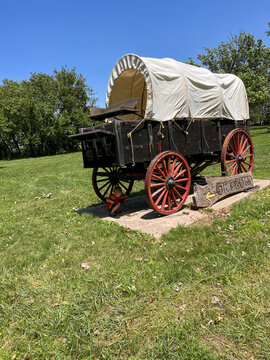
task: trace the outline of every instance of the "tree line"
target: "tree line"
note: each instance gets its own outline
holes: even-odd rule
[[[88,108],[94,105],[96,101],[93,90],[86,84],[86,80],[82,74],[77,74],[74,68],[70,70],[66,67],[62,67],[59,71],[54,70],[52,75],[40,73],[32,73],[29,79],[20,82],[6,79],[3,80],[0,86],[0,159],[19,157],[27,157],[51,155],[78,150],[78,143],[70,140],[67,135],[79,131],[79,128],[89,126],[89,112]]]
[[[242,32],[238,35],[231,35],[229,42],[223,42],[217,47],[212,49],[205,47],[205,53],[197,56],[199,63],[195,62],[193,58],[189,58],[188,63],[199,66],[207,67],[211,71],[217,73],[231,73],[237,75],[244,83],[246,88],[249,104],[251,122],[262,123],[270,121],[270,48],[265,45],[261,39],[257,39],[251,34]],[[267,30],[265,33],[270,37],[270,30]],[[270,21],[267,25],[270,27]]]
[[[0,159],[27,156],[36,156],[51,155],[78,150],[79,143],[70,140],[67,135],[78,132],[81,127],[89,126],[89,112],[88,108],[94,106],[97,100],[94,96],[93,89],[86,84],[86,80],[82,74],[77,74],[74,68],[70,70],[66,67],[62,67],[59,71],[54,70],[52,75],[40,73],[32,73],[29,79],[21,82],[5,79],[0,86]],[[250,108],[250,117],[252,122],[262,123],[270,120],[270,48],[265,45],[261,39],[257,39],[251,34],[242,32],[238,35],[231,35],[229,42],[223,42],[216,48],[212,49],[205,47],[205,53],[197,55],[198,63],[190,57],[188,63],[199,66],[207,67],[210,71],[218,73],[233,73],[242,79],[246,87]],[[265,32],[270,37],[270,29]]]

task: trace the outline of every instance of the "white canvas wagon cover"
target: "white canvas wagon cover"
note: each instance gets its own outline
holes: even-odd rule
[[[115,65],[111,73],[107,89],[106,100],[106,107],[110,106],[118,102],[133,98],[139,98],[138,108],[140,113],[137,119],[142,118],[146,120],[166,121],[174,119],[209,119],[224,118],[236,120],[244,120],[249,119],[249,111],[247,97],[245,87],[243,83],[237,76],[230,74],[215,74],[204,68],[194,66],[179,62],[169,58],[158,59],[142,57],[132,54],[128,54],[120,58]],[[134,119],[134,115],[125,115],[122,119]]]

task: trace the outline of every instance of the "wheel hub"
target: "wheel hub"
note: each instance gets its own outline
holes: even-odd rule
[[[119,181],[119,173],[115,172],[111,172],[108,177],[112,185],[114,186],[118,185]]]
[[[169,177],[166,181],[166,187],[168,190],[174,188],[176,184],[176,183],[173,177]]]
[[[237,160],[237,164],[240,164],[243,160],[244,162],[244,158],[239,154],[238,153],[236,160]]]

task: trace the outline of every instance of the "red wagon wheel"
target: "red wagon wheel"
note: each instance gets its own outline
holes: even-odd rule
[[[178,153],[171,151],[166,151],[157,155],[150,164],[147,171],[145,181],[145,189],[147,201],[150,207],[158,213],[166,215],[177,212],[183,205],[190,191],[191,179],[190,169],[187,162],[183,156]]]
[[[127,195],[131,192],[133,185],[134,181],[127,179],[123,179],[123,176],[120,170],[122,168],[111,166],[113,167],[94,168],[92,178],[93,187],[97,195],[101,200],[106,201],[106,198],[111,194],[113,187],[118,186],[121,188],[123,195]]]
[[[253,144],[250,136],[245,130],[239,129],[233,129],[227,136],[223,144],[221,155],[221,165],[222,173],[231,176],[250,171],[251,172],[253,168],[254,160],[254,153]]]

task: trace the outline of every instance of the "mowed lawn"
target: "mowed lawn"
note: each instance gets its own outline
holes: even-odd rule
[[[240,359],[247,360],[270,359],[269,275],[270,265],[270,187],[255,193],[233,207],[231,212],[220,213],[211,221],[213,213],[209,210],[209,221],[205,225],[186,228],[180,226],[166,234],[158,241],[143,233],[128,230],[112,222],[102,221],[88,214],[78,215],[76,210],[100,203],[91,186],[91,171],[83,169],[81,153],[57,156],[9,161],[0,161],[0,330],[0,359],[176,359],[189,360]],[[265,126],[252,129],[252,136],[255,146],[254,178],[270,179],[270,133]],[[140,191],[144,185],[139,182],[132,193]]]

